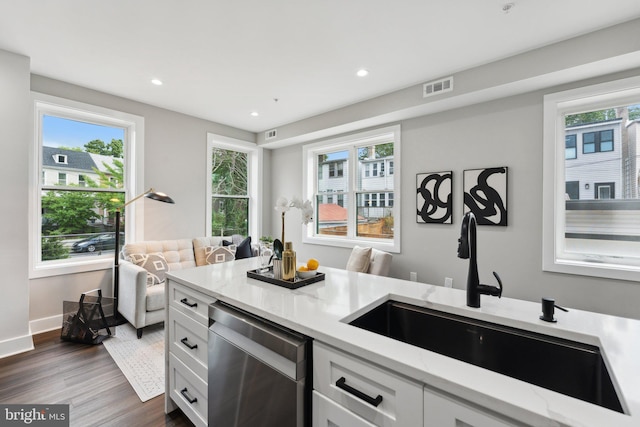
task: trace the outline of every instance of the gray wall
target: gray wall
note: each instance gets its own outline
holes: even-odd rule
[[[0,50],[0,146],[2,150],[3,164],[0,168],[0,180],[3,184],[2,207],[0,211],[0,269],[2,276],[0,283],[0,355],[23,351],[32,347],[28,321],[28,242],[26,238],[28,230],[28,222],[27,210],[29,189],[28,184],[29,147],[28,143],[30,131],[29,74],[30,63],[29,58]]]
[[[445,277],[451,277],[455,288],[465,289],[468,261],[457,258],[457,243],[463,209],[462,194],[462,173],[466,169],[500,166],[508,166],[508,227],[478,227],[478,259],[481,282],[495,284],[492,271],[497,271],[503,280],[505,297],[537,301],[543,296],[555,298],[559,305],[640,319],[640,283],[542,272],[542,169],[543,95],[561,90],[637,75],[640,69],[510,97],[402,121],[402,164],[396,167],[402,174],[402,251],[393,258],[391,276],[409,280],[409,272],[417,272],[419,282],[443,285]],[[454,225],[418,224],[416,220],[416,173],[452,170],[454,182]],[[301,194],[302,187],[297,178],[301,172],[302,145],[273,150],[271,170],[283,171],[273,177],[273,193],[285,195]],[[312,256],[328,266],[344,268],[351,250],[318,245],[302,244],[298,220],[287,219],[287,240],[292,239],[300,262]],[[279,230],[278,219],[272,218],[272,229]]]

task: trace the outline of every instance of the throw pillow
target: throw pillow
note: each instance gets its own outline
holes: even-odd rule
[[[249,236],[243,240],[237,247],[235,255],[235,259],[241,259],[253,257],[253,254],[251,244],[251,236]]]
[[[224,247],[218,246],[208,246],[204,248],[205,260],[207,264],[213,264],[230,261],[234,260],[235,258],[232,252],[228,249]]]
[[[168,264],[163,254],[159,252],[158,253],[140,254],[131,254],[129,257],[131,262],[147,270],[147,280],[146,282],[147,286],[159,285],[164,283],[166,279],[166,274],[169,270]]]
[[[372,248],[370,247],[364,247],[354,246],[348,261],[346,268],[348,271],[367,272],[370,263],[370,259]]]

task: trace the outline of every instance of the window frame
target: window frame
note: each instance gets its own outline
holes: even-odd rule
[[[205,201],[205,228],[206,236],[212,236],[212,229],[211,218],[213,213],[211,203],[212,194],[211,173],[213,148],[215,147],[227,150],[242,152],[247,154],[248,172],[247,180],[248,186],[247,190],[248,196],[248,218],[249,222],[248,233],[254,242],[258,242],[263,233],[264,225],[262,211],[263,198],[260,189],[260,178],[263,173],[263,159],[264,153],[263,148],[257,146],[255,143],[208,132],[207,137],[206,174],[207,178],[206,182]]]
[[[603,256],[595,262],[587,256],[579,257],[569,255],[565,251],[565,177],[564,172],[565,150],[565,130],[564,115],[609,108],[613,105],[632,105],[640,99],[640,76],[598,84],[545,95],[543,103],[543,204],[542,267],[544,271],[635,281],[640,281],[640,265],[615,263]]]
[[[401,159],[401,128],[400,124],[336,137],[309,144],[304,145],[302,150],[303,172],[303,199],[313,200],[315,205],[317,190],[318,164],[317,159],[318,155],[336,151],[349,151],[348,172],[348,189],[343,195],[348,200],[348,204],[347,236],[331,236],[315,234],[315,224],[303,225],[302,243],[351,248],[355,245],[364,245],[394,253],[399,253],[401,246],[401,174],[390,174],[388,178],[393,180],[394,206],[392,206],[394,218],[394,239],[377,239],[357,237],[355,214],[357,210],[357,193],[365,193],[382,192],[382,190],[370,191],[356,190],[356,184],[359,177],[357,155],[357,147],[394,141],[394,152],[393,161],[400,165]]]
[[[42,178],[43,174],[42,163],[42,116],[48,115],[106,126],[119,127],[125,129],[125,156],[124,173],[126,177],[124,191],[126,201],[145,191],[143,186],[144,146],[144,117],[93,105],[35,92],[31,95],[33,105],[32,124],[32,144],[30,144],[30,162],[29,175],[30,185],[29,210],[30,215],[29,228],[29,278],[38,278],[108,269],[113,267],[114,255],[108,254],[92,257],[72,258],[60,260],[41,261],[41,231],[42,217],[41,212]],[[125,215],[133,220],[125,221],[125,234],[130,242],[143,240],[144,220],[144,207],[142,203],[133,203],[126,207]]]

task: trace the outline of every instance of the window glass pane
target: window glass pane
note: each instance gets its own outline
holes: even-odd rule
[[[566,135],[565,142],[565,159],[573,159],[577,158],[576,141],[576,136],[577,135],[574,134],[570,135]]]
[[[41,242],[41,261],[50,261],[71,258],[113,254],[115,247],[115,212],[124,202],[124,149],[125,129],[101,125],[44,114],[42,118],[41,163],[42,190],[40,194],[41,212],[40,238]],[[83,187],[88,191],[63,191],[62,187]],[[112,188],[118,192],[91,191],[90,188]],[[121,219],[121,231],[124,226],[124,218]],[[124,242],[123,234],[120,242]]]
[[[249,202],[249,198],[217,197],[212,197],[212,235],[215,236],[238,234],[244,236],[248,235],[248,225],[249,212],[248,208]]]
[[[229,150],[213,147],[212,154],[212,170],[211,174],[212,184],[212,195],[239,195],[246,196],[248,193],[248,153]]]
[[[381,206],[380,200],[380,196],[384,196],[377,193],[357,193],[357,229],[356,233],[358,237],[363,237],[381,239],[393,239],[393,224],[394,220],[392,208]]]
[[[338,194],[337,203],[329,203],[327,194],[316,196],[316,215],[317,221],[315,221],[317,234],[323,235],[346,236],[347,232],[348,213],[346,208],[348,201],[348,196],[345,194]]]
[[[66,191],[44,191],[41,198],[42,208],[41,241],[41,253],[43,261],[80,257],[109,253],[113,254],[115,246],[115,210],[123,204],[124,197],[123,193],[102,192]],[[121,220],[121,232],[124,228],[124,215]],[[124,243],[124,233],[121,233],[120,243]]]
[[[566,160],[571,159],[568,155],[571,136],[582,134],[583,152],[591,155],[564,162],[566,192],[565,197],[565,250],[569,255],[596,260],[606,257],[628,256],[631,242],[640,243],[640,226],[635,222],[630,222],[631,217],[640,215],[639,169],[640,160],[635,149],[640,142],[640,104],[626,106],[565,116]]]

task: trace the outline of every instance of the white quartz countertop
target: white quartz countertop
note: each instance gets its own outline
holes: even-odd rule
[[[259,267],[257,258],[170,272],[169,279],[348,352],[412,379],[528,424],[538,426],[640,426],[640,321],[572,309],[567,313],[556,310],[557,324],[540,320],[541,304],[506,298],[481,296],[481,308],[466,307],[466,291],[324,267],[318,269],[327,275],[323,281],[292,290],[246,277],[246,272]],[[620,413],[426,350],[357,328],[346,323],[389,299],[594,345],[601,349],[626,414]],[[504,288],[508,294],[508,282]]]

